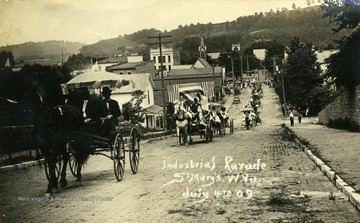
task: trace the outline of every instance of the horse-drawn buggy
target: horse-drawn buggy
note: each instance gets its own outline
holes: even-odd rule
[[[43,115],[44,120],[38,126],[35,130],[35,134],[39,139],[37,143],[45,159],[45,169],[49,184],[47,194],[51,194],[53,189],[58,190],[57,183],[59,179],[61,187],[67,186],[66,173],[66,168],[68,163],[71,172],[76,178],[76,182],[81,182],[81,170],[83,165],[90,155],[102,155],[111,159],[113,164],[114,172],[117,181],[121,181],[124,174],[126,156],[124,152],[129,152],[129,161],[131,170],[133,174],[137,173],[139,165],[140,151],[140,127],[127,121],[118,122],[117,114],[110,112],[111,104],[108,108],[108,115],[95,118],[91,114],[91,110],[83,108],[81,112],[76,102],[86,103],[89,107],[91,99],[78,98],[79,94],[71,94],[67,98],[68,100],[66,104],[60,105],[47,109]],[[97,103],[94,99],[93,109],[102,108],[101,102]],[[57,148],[47,148],[55,144]],[[77,93],[76,89],[73,93]],[[86,117],[83,115],[87,113]]]
[[[210,119],[210,112],[208,109],[207,97],[204,95],[203,90],[200,86],[196,86],[191,88],[186,88],[183,90],[179,90],[180,100],[174,100],[174,114],[176,122],[177,132],[179,138],[178,145],[179,147],[182,143],[186,145],[193,142],[193,136],[198,135],[202,138],[204,138],[207,143],[212,141],[213,137],[213,131]]]
[[[26,129],[30,128],[31,137],[26,137],[32,141],[27,144],[32,149],[36,149],[44,159],[45,173],[48,180],[48,184],[46,196],[50,196],[59,190],[58,186],[63,187],[67,186],[66,174],[67,165],[69,164],[71,173],[76,177],[76,182],[81,182],[81,173],[82,167],[90,155],[102,155],[107,157],[112,160],[112,164],[117,181],[121,181],[123,177],[124,173],[126,155],[125,152],[129,152],[129,161],[131,170],[133,174],[137,173],[139,167],[140,149],[140,141],[141,135],[139,126],[126,121],[118,122],[118,118],[120,115],[120,110],[116,113],[110,112],[115,103],[110,100],[100,100],[100,98],[85,98],[76,90],[72,91],[67,95],[62,94],[60,89],[55,89],[61,92],[48,93],[50,92],[41,93],[35,89],[31,97],[33,101],[32,105],[33,115],[32,125],[28,125]],[[25,128],[21,126],[16,126],[11,128],[2,127],[0,130],[13,130],[8,134],[16,134],[16,130]],[[99,116],[95,118],[91,114],[99,108]],[[102,107],[106,108],[108,113],[104,115],[100,111]],[[102,96],[106,99],[104,92],[103,88]],[[93,110],[86,109],[92,105]]]

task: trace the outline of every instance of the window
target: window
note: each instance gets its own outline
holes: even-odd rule
[[[162,57],[158,56],[158,63],[161,63],[161,58]]]
[[[98,70],[101,71],[101,66],[100,67],[99,65]]]
[[[154,55],[153,60],[155,64],[156,62],[156,57]]]
[[[131,71],[128,71],[127,74],[131,74]]]
[[[172,56],[168,55],[168,62],[171,63],[171,57]]]
[[[168,71],[171,71],[171,65],[168,66]]]
[[[162,56],[163,62],[164,64],[166,62],[165,57],[166,56]]]

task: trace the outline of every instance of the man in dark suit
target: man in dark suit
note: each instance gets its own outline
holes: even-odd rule
[[[95,100],[90,97],[90,93],[87,87],[80,89],[81,98],[81,102],[78,107],[82,112],[85,124],[85,131],[88,132],[95,134],[98,133],[100,125],[100,121],[101,113],[99,105],[99,103]]]
[[[110,98],[111,96],[111,91],[109,87],[104,87],[102,90],[102,94],[104,98],[101,102],[100,109],[101,107],[101,116],[103,121],[102,124],[102,135],[108,135],[112,129],[113,130],[115,127],[115,125],[118,125],[118,117],[122,116],[121,115],[121,112],[119,107],[118,102]]]

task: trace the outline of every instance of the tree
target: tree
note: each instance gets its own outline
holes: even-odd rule
[[[275,62],[277,65],[281,65],[284,58],[285,46],[279,42],[275,40],[266,44],[265,48],[266,48],[265,56],[264,61],[264,66],[271,72],[273,72],[274,68],[274,65],[273,58],[275,58]]]
[[[324,2],[321,6],[322,10],[324,11],[323,16],[324,17],[329,17],[330,21],[330,22],[334,22],[338,27],[333,29],[336,33],[343,29],[352,29],[357,28],[359,23],[360,23],[360,4],[358,1],[350,0],[324,0]]]
[[[74,54],[69,57],[67,61],[68,62],[65,62],[63,66],[66,67],[71,70],[81,70],[87,68],[91,63],[91,57],[87,56],[86,57],[81,53],[77,54]]]
[[[324,4],[321,6],[324,11],[324,17],[330,17],[330,22],[334,22],[339,26],[332,30],[336,33],[344,29],[355,29],[353,33],[343,38],[338,42],[340,46],[339,52],[335,53],[331,57],[327,59],[328,67],[326,74],[327,77],[334,79],[337,86],[343,86],[349,90],[353,90],[355,86],[360,84],[360,78],[359,74],[360,66],[360,29],[358,25],[360,22],[360,4],[354,1],[344,0],[325,0]]]
[[[146,95],[141,91],[136,91],[131,95],[133,96],[131,100],[123,105],[123,116],[126,121],[130,121],[132,124],[136,124],[141,123],[145,120],[145,110],[140,106],[143,100],[145,99]]]
[[[284,81],[284,85],[286,96],[286,102],[302,110],[308,108],[312,114],[316,114],[321,110],[323,105],[327,102],[328,90],[323,86],[324,80],[320,75],[321,71],[319,63],[317,61],[316,55],[312,48],[313,44],[309,42],[302,43],[298,37],[293,37],[287,50],[288,57],[284,65],[282,73]],[[275,88],[278,95],[282,95],[282,86],[280,81]],[[322,100],[320,105],[319,102],[320,95]]]

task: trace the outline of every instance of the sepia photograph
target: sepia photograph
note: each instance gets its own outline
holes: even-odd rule
[[[95,1],[85,0],[0,0],[0,222],[8,223],[31,222],[50,222],[168,223],[172,222],[237,223],[360,223],[360,0],[112,0]]]

